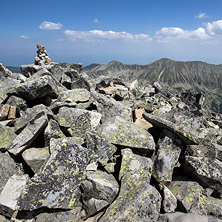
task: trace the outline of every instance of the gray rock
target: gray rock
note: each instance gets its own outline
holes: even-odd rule
[[[11,217],[15,210],[16,211],[18,207],[18,199],[22,192],[24,188],[26,183],[28,180],[28,176],[26,175],[21,176],[15,175],[13,175],[8,181],[5,186],[0,196],[0,213],[6,216]]]
[[[177,199],[168,188],[164,185],[163,186],[163,190],[162,188],[163,196],[163,204],[162,202],[164,212],[169,213],[174,212],[177,207]]]
[[[16,137],[16,135],[13,131],[13,129],[7,126],[1,126],[0,124],[0,151],[3,151],[9,149],[10,145]]]
[[[0,215],[0,222],[9,222],[9,220],[4,217],[5,216]]]
[[[90,93],[91,94],[95,101],[95,104],[97,108],[98,112],[100,112],[102,115],[102,121],[108,120],[109,119],[113,117],[120,116],[126,120],[128,121],[132,121],[133,119],[132,114],[132,110],[131,108],[116,100],[112,98],[108,98],[107,96],[100,94],[94,91]]]
[[[157,181],[160,182],[169,182],[172,180],[172,176],[174,168],[178,162],[180,154],[183,148],[183,145],[181,140],[174,134],[171,131],[164,129],[160,136],[158,143],[157,142],[158,150],[156,156],[154,159],[154,163],[153,174]]]
[[[211,159],[207,157],[198,157],[186,156],[185,160],[184,169],[185,173],[188,175],[192,176],[205,186],[215,189],[219,192],[222,193],[222,162],[216,159]]]
[[[51,137],[52,138],[56,138],[54,139],[65,137],[65,136],[61,130],[58,123],[55,120],[51,119],[49,120],[51,121],[49,121],[47,126],[44,132],[45,145],[48,146],[49,146],[50,142]]]
[[[199,141],[191,134],[184,132],[183,131],[178,129],[176,125],[171,122],[160,117],[157,117],[147,113],[143,113],[143,115],[144,119],[151,123],[154,126],[158,128],[165,128],[171,131],[177,135],[185,144],[190,145],[195,145],[199,144]]]
[[[197,182],[185,181],[172,181],[167,187],[173,194],[176,197],[178,201],[178,207],[182,210],[187,212],[191,211],[189,210],[196,205],[202,205],[200,206],[204,207],[202,200],[202,196],[203,189]]]
[[[76,108],[76,105],[78,104],[71,102],[61,102],[55,101],[57,102],[53,102],[50,107],[50,108],[53,112],[57,113],[58,111],[61,107],[65,107]]]
[[[98,161],[102,166],[106,165],[108,161],[113,155],[117,150],[117,149],[115,146],[96,134],[88,132],[87,131],[85,135],[86,137],[87,148],[90,150],[94,150],[96,156],[94,161]]]
[[[80,204],[79,200],[80,194],[80,182],[84,179],[83,174],[88,163],[91,157],[91,154],[88,149],[85,148],[80,145],[73,142],[71,138],[64,138],[63,140],[57,138],[58,142],[49,159],[43,169],[33,177],[27,185],[19,200],[19,210],[31,210],[38,209],[42,207],[46,207],[52,209],[58,208],[63,209],[75,209],[76,206]]]
[[[7,69],[1,62],[0,64],[0,79],[1,81],[8,78],[9,77],[11,77],[12,73],[9,69]]]
[[[221,161],[222,161],[222,146],[217,144],[214,144],[216,152],[216,158]]]
[[[0,194],[2,190],[10,177],[15,174],[18,175],[22,175],[23,173],[20,165],[15,163],[15,162],[10,156],[7,152],[3,153],[0,152],[0,179],[1,177],[0,184]]]
[[[203,199],[204,207],[208,215],[212,215],[218,218],[221,218],[222,216],[222,200],[220,199],[219,199],[212,197],[203,196]]]
[[[9,152],[15,155],[21,154],[24,150],[31,146],[33,143],[44,130],[47,125],[47,120],[48,122],[47,116],[43,115],[39,116],[38,116],[28,124],[20,134],[14,139],[12,143],[8,149],[8,153]]]
[[[157,221],[159,215],[161,203],[161,197],[157,190],[149,184],[153,164],[151,159],[143,157],[133,154],[130,149],[125,149],[121,151],[123,156],[122,160],[121,167],[119,178],[121,182],[121,186],[119,194],[115,200],[108,208],[103,216],[99,220],[99,222],[127,221]]]
[[[21,98],[14,96],[12,96],[7,100],[7,104],[12,105],[10,106],[15,106],[18,112],[21,110],[25,111],[27,108],[28,107],[25,100]]]
[[[150,133],[142,128],[118,116],[111,122],[113,123],[103,123],[100,128],[100,133],[103,138],[104,138],[108,141],[116,145],[120,145],[137,149],[142,152],[147,153],[153,152],[155,149],[155,145],[154,140]]]
[[[22,65],[21,68],[20,66],[21,72],[24,76],[29,77],[39,70],[39,67],[37,65],[31,64],[29,65]]]
[[[49,96],[53,98],[56,98],[58,95],[58,90],[55,81],[51,76],[46,75],[41,77],[18,85],[16,88],[12,89],[11,93],[22,98],[26,100],[34,100],[45,96]]]
[[[74,89],[70,90],[64,91],[59,94],[59,96],[58,100],[62,102],[66,102],[67,101],[76,103],[79,102],[85,102],[89,101],[90,97],[90,92],[88,90],[84,89]]]
[[[207,216],[199,215],[192,213],[188,213],[177,212],[173,213],[163,214],[159,217],[158,222],[191,222],[189,221],[196,222],[210,222],[210,221]],[[212,222],[217,222],[217,220],[213,221]]]
[[[104,208],[105,207],[112,203],[112,202],[116,196],[119,190],[119,186],[117,182],[114,177],[110,174],[97,170],[99,171],[87,171],[86,175],[86,179],[81,183],[82,191],[83,189],[82,199],[85,211],[86,211],[86,216],[88,217]]]
[[[50,156],[49,152],[49,148],[47,147],[43,148],[30,148],[26,150],[22,153],[22,156],[25,161],[35,174],[36,173],[39,171],[39,170],[44,164]]]
[[[70,131],[72,136],[83,136],[85,132],[93,130],[94,132],[100,123],[101,118],[101,114],[100,113],[79,109],[73,108],[63,107],[59,109],[59,112],[56,118],[57,118],[58,123],[63,127],[69,128],[72,130]]]

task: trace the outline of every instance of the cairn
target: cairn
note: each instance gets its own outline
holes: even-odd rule
[[[35,65],[45,65],[43,64],[47,65],[51,63],[51,59],[50,59],[44,46],[39,44],[37,44],[37,56],[35,58]]]

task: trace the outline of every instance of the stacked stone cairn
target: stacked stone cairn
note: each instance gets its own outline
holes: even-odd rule
[[[39,44],[37,44],[37,56],[35,58],[35,65],[49,65],[51,63],[51,59],[50,59],[44,46]]]
[[[162,89],[161,85],[157,83],[141,87],[136,80],[132,83],[127,83],[118,78],[102,76],[95,79],[82,72],[81,64],[73,64],[62,68],[59,63],[52,63],[44,66],[32,65],[21,66],[23,79],[8,71],[4,66],[0,66],[0,117],[0,222],[10,222],[135,222],[183,222],[187,221],[198,222],[222,222],[222,115],[202,108],[202,100],[200,95],[172,95]],[[14,119],[8,120],[11,107],[16,107],[17,112]]]

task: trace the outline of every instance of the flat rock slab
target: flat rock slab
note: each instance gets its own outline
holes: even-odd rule
[[[74,90],[69,90],[62,92],[59,94],[59,98],[58,99],[62,102],[66,102],[67,100],[68,99],[75,103],[80,102],[85,102],[89,101],[90,97],[90,92],[88,90],[84,89],[72,89]]]
[[[46,96],[46,95],[52,97],[52,98],[56,98],[58,95],[58,90],[55,81],[51,76],[47,75],[30,81],[28,81],[19,85],[11,91],[12,94],[16,94],[18,96],[26,100],[33,100]]]
[[[70,138],[66,138],[62,139],[58,139],[58,142],[49,159],[44,167],[41,172],[35,175],[30,181],[27,185],[25,190],[21,196],[19,200],[19,210],[34,210],[43,207],[47,207],[51,209],[74,209],[79,202],[80,188],[79,189],[80,184],[83,179],[83,174],[91,156],[91,154],[88,149],[81,146],[81,145],[74,143]]]
[[[15,155],[21,154],[24,150],[31,146],[31,145],[37,138],[44,129],[46,126],[48,121],[47,116],[43,115],[35,119],[28,124],[25,128],[14,140],[10,146],[9,150],[7,151]]]
[[[5,126],[1,126],[0,124],[0,151],[7,150],[10,146],[10,145],[16,137],[16,135],[13,130],[12,128]]]
[[[129,122],[118,116],[112,121],[114,122],[110,123],[106,123],[102,124],[100,130],[102,138],[103,137],[108,141],[114,144],[115,145],[121,145],[127,147],[135,148],[141,151],[146,153],[153,152],[155,149],[155,145],[154,140],[150,133],[142,128],[130,122]]]
[[[94,133],[88,132],[87,131],[85,135],[87,146],[87,148],[90,150],[94,150],[95,154],[95,160],[99,162],[101,165],[105,166],[109,160],[117,150],[117,147],[112,144],[103,138],[98,135]]]
[[[26,175],[20,176],[22,175],[13,175],[8,181],[5,186],[0,196],[0,213],[6,216],[11,217],[15,210],[17,210],[18,199],[22,192],[24,188],[26,183],[28,180],[28,176]]]
[[[207,157],[200,157],[186,156],[185,160],[184,169],[185,173],[192,176],[196,179],[201,183],[206,186],[214,189],[221,193],[222,193],[222,162],[216,159],[211,159]]]
[[[119,178],[121,181],[121,186],[119,194],[115,200],[107,209],[104,215],[100,218],[99,222],[127,221],[139,221],[143,222],[150,221],[157,221],[159,215],[161,203],[161,197],[157,190],[149,184],[153,164],[151,159],[133,154],[130,149],[123,149],[122,152],[123,159],[122,160],[120,173]]]
[[[188,133],[184,132],[182,131],[184,130],[178,130],[176,124],[173,123],[160,117],[154,116],[150,114],[146,113],[143,113],[143,115],[144,119],[151,123],[154,126],[158,128],[165,128],[171,131],[177,135],[185,144],[190,145],[198,145],[199,143],[199,141],[192,135]]]
[[[101,117],[102,115],[99,113],[85,110],[81,109],[71,108],[65,107],[63,107],[59,109],[59,112],[56,118],[57,118],[57,120],[60,125],[61,126],[72,129],[71,130],[71,135],[74,136],[83,136],[85,132],[89,131],[94,130],[97,128],[100,123]]]

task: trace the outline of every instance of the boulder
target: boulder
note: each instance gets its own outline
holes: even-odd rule
[[[195,137],[191,134],[181,131],[183,130],[178,130],[178,129],[175,124],[174,124],[171,122],[160,117],[154,116],[150,114],[146,113],[143,113],[143,115],[144,119],[151,123],[154,126],[158,128],[164,129],[164,128],[169,130],[176,134],[185,144],[190,145],[195,145],[199,144],[199,142],[196,137]]]
[[[56,120],[50,119],[46,128],[44,132],[44,138],[46,147],[47,145],[48,147],[50,143],[50,139],[53,138],[60,138],[65,137],[65,136],[61,130],[58,123],[55,121]]]
[[[83,136],[85,132],[93,130],[93,131],[99,126],[101,118],[101,114],[96,112],[89,111],[81,109],[63,107],[59,109],[59,112],[56,118],[60,126],[68,128],[70,128],[70,132],[72,136]]]
[[[217,218],[222,218],[222,200],[217,198],[211,197],[203,196],[204,207],[206,211],[207,215],[211,215],[216,217]]]
[[[119,145],[127,147],[135,148],[139,151],[146,153],[152,153],[155,149],[155,145],[154,140],[150,133],[142,128],[118,116],[111,122],[101,124],[100,131],[101,136],[115,145]]]
[[[85,210],[86,214],[87,218],[88,217],[94,214],[102,209],[107,206],[110,205],[116,196],[119,190],[119,186],[117,182],[114,177],[112,175],[102,171],[96,170],[98,171],[87,171],[85,180],[81,183],[81,187],[83,192],[82,196],[83,206]]]
[[[122,160],[120,173],[119,178],[121,182],[121,186],[120,191],[117,197],[113,203],[108,207],[105,213],[99,220],[101,222],[126,221],[157,221],[160,211],[161,201],[161,197],[157,190],[149,184],[153,164],[151,159],[133,154],[130,149],[123,149],[122,152]]]
[[[221,193],[222,193],[222,162],[216,159],[211,159],[207,157],[201,157],[185,156],[184,170],[186,174],[191,176],[198,180],[202,185],[212,188],[216,190]]]
[[[26,150],[22,153],[22,156],[24,160],[34,173],[37,173],[39,170],[44,164],[50,156],[49,149],[50,148],[46,147],[44,148],[30,148]]]
[[[74,89],[70,90],[64,91],[59,94],[59,96],[58,100],[62,102],[66,102],[67,101],[76,103],[79,102],[85,102],[89,101],[90,97],[90,92],[88,90],[84,89]]]
[[[163,186],[162,190],[163,196],[163,200],[162,204],[164,212],[169,213],[174,212],[177,207],[177,199],[168,188],[164,185]]]
[[[204,208],[204,204],[202,200],[203,199],[202,195],[203,189],[197,182],[187,181],[172,181],[167,187],[173,194],[177,199],[178,201],[178,208],[182,211],[189,212],[193,206],[194,207],[196,205],[201,205],[203,209]]]
[[[3,153],[0,152],[0,179],[1,177],[0,184],[0,194],[2,190],[10,177],[14,175],[14,174],[19,175],[23,175],[23,173],[20,165],[15,163],[15,162],[10,156],[7,152]]]
[[[102,121],[108,120],[109,119],[113,117],[120,116],[126,120],[128,121],[132,121],[133,120],[132,115],[132,109],[129,107],[120,102],[115,100],[116,99],[106,97],[106,96],[93,91],[91,94],[95,101],[95,104],[97,108],[98,112],[100,112],[102,115]]]
[[[60,140],[59,138],[56,146],[46,164],[42,170],[33,177],[27,185],[19,200],[19,209],[22,210],[29,210],[27,211],[38,209],[44,207],[51,209],[75,209],[76,206],[80,204],[79,200],[80,196],[80,184],[84,177],[83,173],[91,157],[91,153],[89,150],[74,142],[69,138],[65,138]]]
[[[8,78],[9,77],[11,77],[12,72],[8,69],[1,63],[0,64],[0,79],[1,81]]]
[[[95,153],[95,157],[94,161],[98,161],[101,165],[105,166],[109,160],[117,150],[117,149],[114,145],[110,143],[106,140],[98,135],[94,133],[88,132],[85,133],[87,147],[89,150],[93,150]]]
[[[48,116],[43,115],[39,116],[35,116],[37,117],[29,123],[24,129],[13,141],[7,151],[15,155],[21,154],[24,150],[31,146],[38,137],[44,130],[47,125],[48,120],[47,117]]]
[[[22,192],[24,188],[26,183],[28,180],[28,176],[26,175],[20,176],[22,175],[13,175],[8,181],[5,186],[0,196],[0,213],[6,216],[11,217],[13,214],[18,208],[18,199]]]
[[[16,137],[16,135],[13,131],[13,129],[7,126],[1,126],[0,124],[0,151],[3,151],[9,149],[11,144]]]
[[[25,82],[26,83],[19,84],[16,88],[12,89],[11,94],[15,94],[15,95],[20,97],[28,101],[37,99],[45,96],[49,96],[53,98],[56,98],[58,95],[58,90],[55,81],[51,76],[47,75],[40,77],[40,78]]]
[[[157,145],[158,148],[156,156],[154,159],[154,163],[153,174],[154,176],[158,182],[170,182],[172,179],[173,172],[174,168],[178,162],[183,146],[182,142],[179,137],[178,137],[170,131],[166,129],[164,129],[159,138]]]

